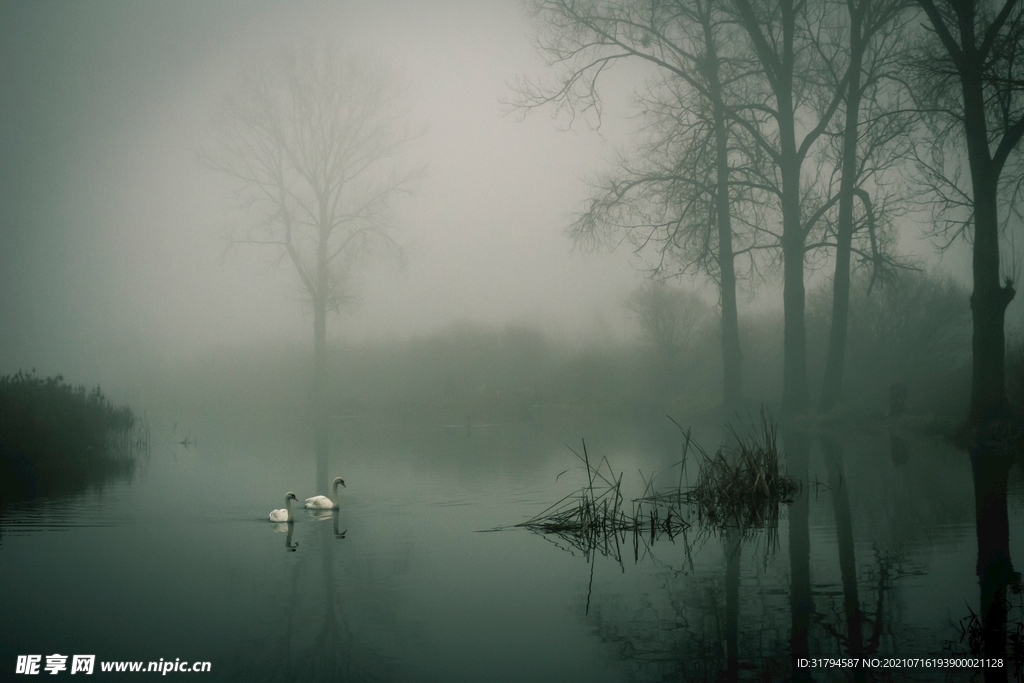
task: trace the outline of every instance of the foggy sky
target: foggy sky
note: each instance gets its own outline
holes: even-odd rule
[[[326,38],[341,47],[387,61],[408,79],[415,120],[428,130],[410,158],[429,167],[416,195],[398,206],[399,238],[409,249],[406,268],[379,263],[359,274],[361,305],[328,323],[331,338],[372,339],[428,333],[460,320],[536,324],[565,339],[626,335],[628,318],[621,302],[640,281],[627,254],[575,254],[562,231],[587,194],[586,182],[606,165],[630,128],[613,96],[601,135],[582,126],[565,133],[546,111],[521,119],[500,104],[516,75],[543,76],[546,72],[532,45],[535,32],[518,1],[281,3],[241,1],[231,2],[0,2],[0,374],[36,365],[43,373],[65,371],[80,381],[98,381],[119,365],[183,357],[210,346],[310,341],[311,319],[291,267],[254,248],[226,252],[225,229],[243,218],[228,183],[198,163],[197,152],[206,143],[224,89],[254,56]],[[630,96],[628,77],[621,88],[623,102]]]

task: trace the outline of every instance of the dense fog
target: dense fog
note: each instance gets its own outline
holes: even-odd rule
[[[711,406],[721,401],[717,287],[704,274],[692,273],[653,284],[644,279],[651,260],[624,243],[585,248],[566,233],[602,176],[633,148],[644,123],[637,100],[650,68],[619,63],[602,79],[602,118],[582,114],[575,120],[554,106],[524,113],[514,107],[520,79],[541,82],[552,74],[535,44],[544,27],[516,2],[438,3],[90,3],[86,4],[4,3],[0,8],[0,122],[4,130],[0,166],[0,373],[32,369],[103,387],[137,403],[178,391],[196,398],[204,379],[227,392],[217,373],[268,388],[284,407],[308,391],[314,313],[295,269],[279,251],[230,241],[260,217],[248,210],[237,183],[208,164],[226,99],[252,64],[275,62],[310,44],[362,57],[386,68],[401,94],[397,105],[413,140],[401,153],[402,166],[423,171],[390,206],[399,255],[374,253],[352,268],[343,307],[327,316],[332,361],[347,380],[334,392],[346,411],[375,403],[401,404],[494,390],[520,396],[525,405],[571,402],[574,393],[617,405]],[[942,254],[926,234],[932,216],[917,204],[896,219],[894,253],[925,272],[905,271],[908,295],[876,286],[869,297],[863,268],[850,333],[869,335],[851,342],[850,398],[880,402],[891,382],[912,382],[916,396],[935,394],[926,366],[959,388],[939,409],[962,410],[969,366],[969,245],[958,239]],[[738,285],[747,394],[757,400],[778,400],[782,362],[782,278],[776,257]],[[813,392],[820,380],[827,336],[831,255],[807,261],[808,357]],[[657,339],[641,309],[655,297],[677,297],[682,338]],[[915,310],[921,330],[872,330],[872,314],[888,307],[890,317],[902,306]],[[910,337],[878,351],[879,335],[921,335],[937,348],[913,349]],[[929,307],[905,300],[932,285],[940,302]],[[1019,316],[1015,301],[1007,312],[1011,333]],[[579,383],[601,383],[600,399]]]
[[[221,104],[222,90],[251,58],[272,56],[309,40],[327,41],[392,64],[405,82],[412,122],[426,131],[410,154],[429,170],[413,195],[396,206],[408,264],[374,263],[361,274],[360,304],[330,326],[332,337],[368,339],[404,337],[465,319],[500,324],[530,320],[571,337],[620,327],[622,294],[634,280],[624,259],[574,257],[560,230],[583,190],[580,180],[609,144],[589,132],[560,134],[544,116],[522,123],[502,111],[507,81],[537,67],[522,10],[510,3],[394,4],[371,10],[357,4],[187,3],[164,7],[116,3],[74,7],[28,3],[3,4],[3,269],[3,369],[32,365],[48,371],[71,367],[85,375],[123,362],[126,353],[141,361],[180,357],[212,345],[245,346],[268,341],[308,340],[307,326],[293,274],[274,266],[275,255],[247,249],[225,253],[224,225],[243,220],[231,185],[197,161]]]

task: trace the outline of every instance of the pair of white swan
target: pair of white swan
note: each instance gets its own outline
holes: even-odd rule
[[[345,487],[345,481],[340,477],[336,477],[333,481],[332,487],[333,497],[329,498],[323,495],[311,497],[305,500],[304,507],[308,509],[338,509],[338,485]],[[292,521],[291,512],[291,500],[298,500],[293,492],[288,492],[285,496],[285,508],[272,510],[269,515],[269,521],[275,523],[288,522]]]

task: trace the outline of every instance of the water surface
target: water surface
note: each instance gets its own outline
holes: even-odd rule
[[[935,440],[883,433],[837,437],[794,436],[784,445],[791,470],[805,477],[804,493],[785,510],[778,531],[723,532],[693,527],[685,536],[661,537],[603,555],[521,529],[491,530],[523,521],[582,485],[586,477],[567,448],[585,435],[590,456],[607,457],[631,496],[642,491],[640,471],[677,480],[682,435],[669,421],[579,424],[405,424],[351,418],[335,423],[331,472],[347,479],[338,513],[314,515],[295,507],[295,523],[277,528],[265,519],[291,489],[300,499],[316,494],[310,441],[301,434],[235,434],[212,430],[187,450],[169,436],[140,464],[132,478],[66,499],[25,501],[0,512],[0,660],[7,676],[20,654],[95,654],[98,660],[209,660],[213,669],[202,680],[513,681],[782,680],[811,673],[792,669],[796,655],[937,656],[971,650],[963,629],[979,610],[978,544],[971,462],[967,454]],[[1017,466],[1010,471],[1008,506],[1011,559],[1024,555],[1024,486]],[[895,675],[856,674],[869,680],[969,680],[973,672],[903,670]],[[1020,595],[1009,591],[1009,630],[1020,617]],[[815,680],[848,680],[853,671],[816,672]],[[698,436],[708,447],[718,444],[722,432],[706,428]]]

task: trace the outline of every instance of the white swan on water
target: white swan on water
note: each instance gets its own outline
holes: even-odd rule
[[[291,521],[290,505],[292,500],[297,500],[297,498],[293,492],[287,492],[285,498],[285,508],[272,510],[269,515],[269,521],[274,523],[289,522]]]
[[[338,509],[338,485],[346,486],[344,480],[340,477],[336,477],[333,481],[332,488],[333,496],[331,498],[321,495],[308,498],[305,501],[304,507],[310,509]]]

